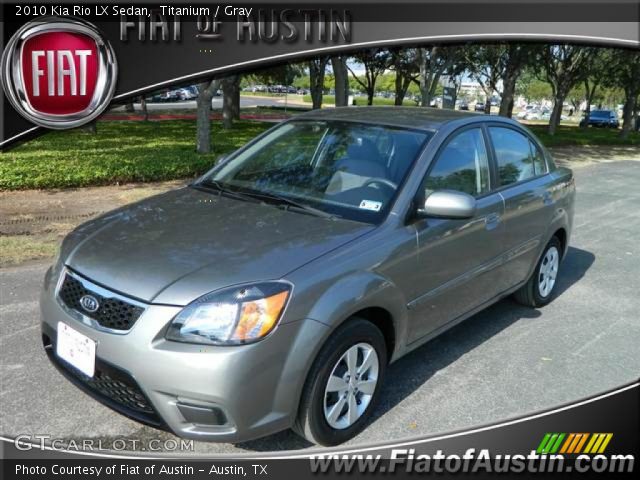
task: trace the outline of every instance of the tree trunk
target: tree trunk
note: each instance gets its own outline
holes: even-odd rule
[[[367,88],[367,104],[368,106],[372,106],[373,105],[373,101],[375,94],[375,89],[370,87],[371,88]]]
[[[554,102],[554,106],[551,114],[549,123],[548,130],[549,135],[555,135],[556,130],[560,123],[563,107],[564,97],[556,96]]]
[[[636,110],[640,92],[640,62],[635,65],[635,69],[628,83],[624,88],[625,94],[625,101],[623,109],[623,124],[620,136],[625,139],[629,136],[629,134],[633,129],[634,111]]]
[[[310,92],[312,99],[312,109],[320,109],[322,105],[324,84],[325,69],[327,61],[328,60],[323,59],[313,60],[309,62]]]
[[[125,112],[130,113],[136,112],[135,111],[135,109],[133,101],[132,102],[128,102],[125,106]]]
[[[235,112],[235,107],[234,103],[235,97],[235,84],[237,80],[237,76],[233,75],[222,80],[223,104],[222,118],[223,128],[228,129],[232,128]]]
[[[89,134],[93,134],[93,135],[97,134],[97,124],[96,120],[94,120],[90,122],[80,127],[79,127],[82,132]]]
[[[144,96],[141,96],[140,99],[141,110],[143,115],[143,119],[144,121],[148,121],[149,115],[146,100]]]
[[[421,106],[425,107],[429,107],[436,91],[440,77],[445,68],[442,66],[433,68],[427,58],[425,49],[420,49],[419,63],[420,71],[420,77],[419,86],[421,97]],[[433,47],[431,54],[431,58],[435,56],[437,47]]]
[[[624,139],[628,138],[629,134],[633,127],[633,114],[636,100],[634,96],[628,93],[627,93],[623,109],[623,123],[622,130],[620,136]]]
[[[420,83],[419,87],[421,94],[421,106],[426,107],[430,106],[432,95],[432,90],[431,86],[433,79],[433,75],[426,71],[426,67],[423,62],[420,67],[421,72],[420,75]]]
[[[490,115],[491,111],[491,97],[488,95],[486,99],[485,104],[484,112],[486,115]]]
[[[411,82],[411,78],[406,77],[396,73],[395,86],[395,97],[394,104],[397,106],[402,106],[406,93]]]
[[[435,94],[435,90],[437,87],[437,82],[440,78],[436,78],[436,74],[428,74],[426,75],[421,75],[420,83],[421,101],[421,106],[425,107],[429,107],[433,98]]]
[[[240,83],[241,79],[240,75],[236,75],[232,90],[232,115],[234,120],[240,120],[240,102],[241,98],[240,93]]]
[[[500,104],[499,113],[500,116],[511,118],[513,110],[515,92],[517,76],[516,74],[507,74],[503,81],[503,89],[502,96]]]
[[[197,126],[196,149],[198,153],[211,153],[211,133],[210,124],[211,104],[214,93],[218,90],[220,83],[219,79],[198,84],[197,113]]]
[[[346,57],[332,57],[331,61],[335,80],[335,107],[347,106],[348,104],[349,89],[348,72],[346,64]]]
[[[404,96],[403,87],[402,89],[403,81],[402,76],[396,71],[395,78],[395,93],[394,106],[401,106],[403,102]]]
[[[589,81],[585,79],[585,88],[586,96],[585,101],[586,99],[585,113],[584,122],[580,127],[585,129],[588,128],[588,123],[590,115],[591,105],[598,85],[596,82],[590,89],[589,85]]]
[[[499,111],[500,116],[511,118],[513,113],[514,100],[517,81],[521,73],[525,52],[522,50],[528,48],[521,45],[512,44],[507,48],[508,56],[508,62],[504,70],[504,74],[502,78],[502,93]]]

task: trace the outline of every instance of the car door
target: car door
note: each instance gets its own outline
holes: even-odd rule
[[[416,295],[409,304],[410,313],[409,342],[415,341],[429,334],[494,297],[498,293],[495,289],[497,273],[495,262],[502,251],[503,224],[502,220],[504,209],[502,197],[491,190],[492,179],[486,134],[481,125],[475,124],[452,134],[439,151],[420,188],[424,191],[425,198],[435,190],[453,190],[465,192],[475,197],[477,201],[476,215],[469,219],[423,218],[414,223],[418,242],[415,272]]]
[[[500,193],[505,201],[504,223],[505,229],[504,239],[505,257],[504,273],[501,277],[501,287],[506,290],[526,280],[537,258],[542,242],[546,241],[545,235],[553,214],[553,199],[548,176],[548,168],[543,154],[538,146],[524,131],[510,126],[495,124],[489,124],[488,129],[497,168],[497,179]]]

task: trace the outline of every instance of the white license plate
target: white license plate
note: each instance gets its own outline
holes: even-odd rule
[[[58,322],[57,329],[57,333],[56,352],[58,356],[69,363],[88,376],[93,377],[95,369],[95,360],[96,342],[62,322]]]

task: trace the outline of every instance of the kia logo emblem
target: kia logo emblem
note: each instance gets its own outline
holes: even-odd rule
[[[3,87],[7,97],[15,109],[31,122],[45,127],[57,129],[73,128],[92,121],[107,107],[114,94],[117,75],[117,66],[114,51],[93,24],[81,20],[49,17],[31,21],[19,29],[9,41],[2,56],[1,73]]]
[[[90,295],[85,295],[81,297],[79,302],[82,308],[86,311],[92,313],[96,312],[100,306],[98,300],[94,296]]]

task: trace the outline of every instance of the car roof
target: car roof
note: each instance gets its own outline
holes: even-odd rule
[[[466,119],[489,119],[487,115],[466,111],[459,111],[426,107],[372,106],[344,107],[317,109],[297,116],[294,118],[326,120],[348,121],[434,131],[439,129],[445,124]],[[491,116],[490,120],[495,121],[503,117]]]

